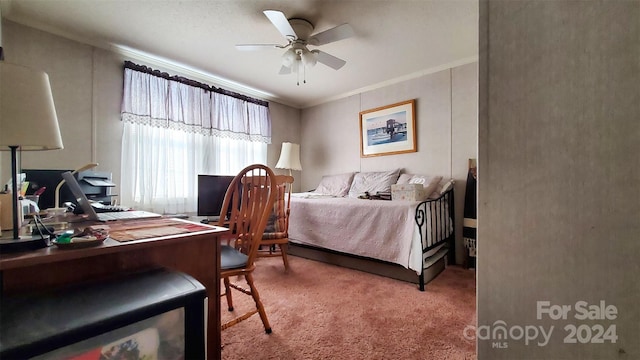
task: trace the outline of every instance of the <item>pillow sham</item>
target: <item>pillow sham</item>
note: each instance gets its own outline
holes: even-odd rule
[[[371,194],[375,194],[378,192],[391,192],[391,185],[397,182],[400,169],[381,172],[363,172],[355,174],[348,193],[348,197],[357,198],[366,192]]]
[[[327,175],[323,176],[318,186],[313,192],[328,195],[332,195],[338,197],[343,197],[347,195],[351,186],[352,181],[355,173],[351,172],[350,173],[346,173],[334,175]]]

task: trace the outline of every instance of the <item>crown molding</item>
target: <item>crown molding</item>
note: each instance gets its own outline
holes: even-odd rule
[[[435,73],[441,71],[476,62],[479,60],[479,56],[474,56],[455,61],[409,74],[382,82],[350,91],[349,92],[323,99],[309,103],[303,104],[302,108],[307,108],[323,104],[329,102],[360,94],[395,84]]]

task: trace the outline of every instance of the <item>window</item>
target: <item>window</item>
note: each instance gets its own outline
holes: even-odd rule
[[[180,78],[170,78],[166,75],[131,63],[125,63],[125,83],[121,115],[123,124],[122,160],[120,197],[122,204],[160,213],[191,213],[196,211],[197,199],[197,174],[234,175],[247,165],[255,163],[266,164],[267,146],[271,137],[271,123],[267,104],[258,100],[232,96],[197,83]]]

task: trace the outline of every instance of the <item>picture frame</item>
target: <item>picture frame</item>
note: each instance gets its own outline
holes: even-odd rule
[[[415,99],[405,101],[360,112],[360,132],[361,158],[415,152],[417,152],[415,108]]]

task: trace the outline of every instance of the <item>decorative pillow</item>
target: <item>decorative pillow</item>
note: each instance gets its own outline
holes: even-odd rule
[[[371,194],[375,194],[378,192],[391,192],[391,185],[397,182],[400,169],[383,172],[366,172],[356,173],[348,193],[348,197],[357,198],[366,192]]]
[[[354,175],[353,171],[349,173],[334,175],[329,175],[323,176],[320,183],[314,192],[329,195],[340,197],[344,197],[348,194]]]

